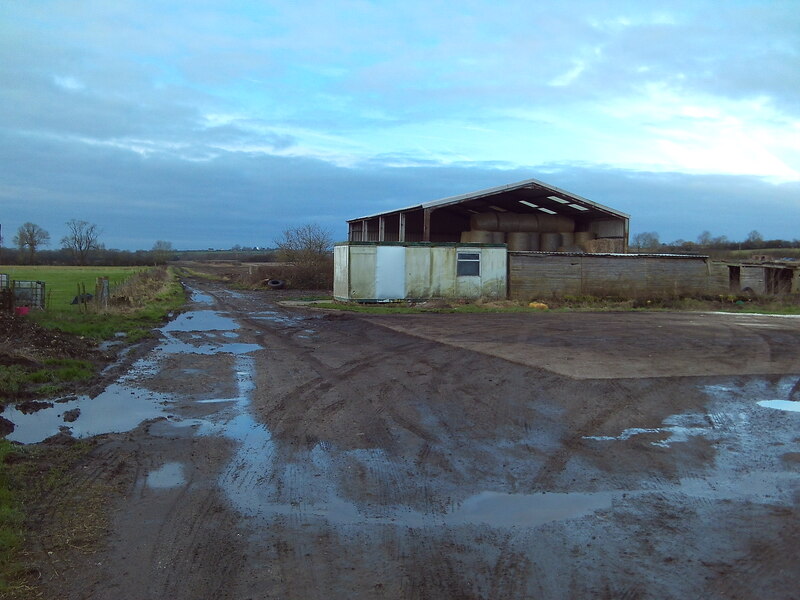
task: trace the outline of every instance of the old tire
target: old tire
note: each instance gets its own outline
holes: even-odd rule
[[[285,281],[277,279],[271,279],[267,281],[267,286],[271,289],[277,290],[285,288]]]

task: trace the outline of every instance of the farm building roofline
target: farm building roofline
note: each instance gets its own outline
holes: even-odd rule
[[[629,215],[538,180],[532,178],[527,180],[436,200],[350,219],[346,222],[351,223],[388,215],[418,210],[435,209],[476,201],[485,200],[493,196],[507,206],[501,207],[490,205],[481,208],[485,210],[508,211],[510,201],[517,212],[535,212],[539,211],[551,214],[579,214],[583,212],[603,213],[618,218],[629,219]]]

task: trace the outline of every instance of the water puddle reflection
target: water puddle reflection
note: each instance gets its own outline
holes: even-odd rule
[[[191,301],[200,304],[204,304],[209,305],[213,304],[214,300],[212,296],[206,294],[194,289],[191,289],[190,298]]]
[[[182,332],[193,332],[228,331],[238,329],[238,325],[234,319],[226,317],[215,311],[207,310],[198,310],[183,313],[160,329],[163,333]]]
[[[15,424],[15,429],[6,439],[23,443],[37,443],[62,431],[68,431],[76,438],[130,431],[146,420],[166,416],[165,405],[175,400],[172,395],[145,390],[135,384],[142,379],[157,374],[165,356],[179,353],[211,355],[225,353],[241,356],[262,349],[260,345],[228,341],[237,337],[238,325],[235,320],[210,310],[197,310],[183,313],[160,329],[164,338],[149,356],[135,362],[129,371],[94,398],[83,396],[64,402],[57,401],[52,407],[26,414],[9,405],[1,415]],[[202,304],[213,304],[213,297],[192,290],[192,300]],[[64,414],[74,410],[66,419]],[[187,337],[197,343],[182,339]]]
[[[792,412],[800,412],[800,402],[788,400],[763,400],[756,403],[763,407]]]
[[[181,462],[168,462],[158,469],[149,473],[146,479],[146,485],[151,488],[160,489],[164,489],[178,487],[186,484],[186,479],[184,475],[184,468]]]
[[[691,414],[680,414],[671,416],[664,419],[662,427],[650,428],[628,428],[615,436],[583,436],[583,439],[598,441],[624,441],[643,434],[667,434],[666,439],[649,442],[654,446],[667,448],[676,443],[688,441],[691,437],[708,435],[711,431],[710,421],[705,420],[703,415]]]
[[[581,517],[611,506],[613,500],[620,492],[568,493],[513,494],[486,491],[465,500],[455,511],[444,516],[444,522],[453,525],[459,524],[482,523],[494,527],[510,527],[519,526],[532,527],[555,521]]]
[[[613,498],[622,492],[514,494],[491,491],[485,491],[453,505],[446,511],[426,512],[415,510],[407,506],[357,503],[346,498],[335,482],[347,463],[337,456],[329,443],[319,443],[292,462],[278,460],[276,444],[267,427],[253,418],[248,410],[254,386],[254,359],[249,356],[236,356],[238,397],[214,400],[231,404],[224,411],[202,422],[198,430],[198,435],[218,435],[236,442],[236,452],[219,478],[219,483],[235,510],[244,515],[269,521],[280,516],[304,519],[323,519],[333,523],[350,525],[389,524],[418,528],[483,524],[496,528],[537,526],[552,521],[581,517],[610,506]],[[361,449],[341,453],[360,464],[382,470],[391,469],[391,458],[381,449]]]
[[[84,395],[75,400],[57,403],[52,407],[28,414],[23,414],[11,405],[1,414],[15,424],[15,429],[6,439],[23,443],[36,443],[58,433],[60,429],[66,427],[75,438],[82,438],[106,433],[130,431],[146,420],[162,416],[164,405],[172,399],[169,395],[157,393],[130,387],[121,383],[114,383],[94,399]],[[73,422],[65,422],[64,413],[76,409],[80,411],[77,419]]]

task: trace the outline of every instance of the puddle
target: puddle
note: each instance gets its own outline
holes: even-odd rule
[[[661,427],[649,428],[629,428],[614,436],[583,436],[583,439],[599,441],[624,441],[641,434],[669,434],[667,439],[651,442],[653,446],[668,447],[675,443],[688,441],[693,436],[719,437],[719,430],[744,425],[749,418],[745,412],[729,410],[725,412],[713,412],[705,414],[687,414],[673,415],[664,419]],[[714,402],[729,406],[742,402],[756,404],[761,407],[793,412],[800,412],[800,402],[773,398],[780,397],[791,397],[797,383],[797,375],[781,377],[776,383],[761,379],[748,380],[744,385],[718,384],[704,386],[703,390]]]
[[[197,290],[191,289],[190,300],[196,303],[209,305],[213,304],[214,300],[213,297],[207,294],[200,292]]]
[[[223,398],[219,399],[205,399],[196,401],[197,404],[217,404],[222,403],[237,402],[237,398]]]
[[[118,433],[132,430],[145,420],[165,416],[164,405],[173,400],[172,396],[138,388],[135,383],[140,379],[157,373],[164,354],[188,353],[211,355],[221,353],[229,353],[240,357],[263,348],[259,344],[230,343],[225,340],[239,336],[232,330],[239,329],[236,321],[211,310],[187,311],[160,329],[166,338],[149,356],[135,362],[128,372],[123,375],[95,398],[84,396],[27,415],[9,405],[1,415],[15,424],[15,429],[6,439],[23,443],[36,443],[58,433],[62,427],[67,427],[73,436],[79,438],[108,433]],[[208,331],[224,331],[217,343],[200,342],[196,345],[182,341],[176,337],[176,333],[188,334]],[[213,297],[192,292],[192,299],[202,303],[212,303]],[[64,413],[78,408],[80,414],[74,422],[65,422]],[[205,336],[197,335],[198,339],[203,340]]]
[[[171,321],[161,328],[161,332],[186,332],[238,330],[238,325],[234,319],[226,317],[215,311],[207,310],[199,310],[186,312],[178,316],[175,320]]]
[[[674,443],[687,442],[692,436],[705,436],[712,432],[709,420],[703,415],[691,414],[681,414],[668,417],[662,422],[664,426],[655,428],[629,428],[624,430],[616,436],[583,436],[583,439],[598,441],[623,441],[639,435],[648,434],[669,434],[665,440],[652,441],[650,445],[668,448]]]
[[[219,483],[236,509],[245,514],[252,514],[248,507],[259,502],[258,498],[253,496],[253,491],[258,488],[248,483],[261,480],[274,454],[274,444],[270,433],[264,425],[255,421],[248,411],[252,392],[255,387],[254,378],[255,364],[253,358],[245,354],[239,354],[235,360],[237,394],[235,398],[215,399],[216,403],[229,403],[230,406],[217,416],[218,420],[205,420],[198,429],[198,435],[218,435],[229,439],[237,443],[237,450],[231,461],[220,477]]]
[[[282,325],[299,326],[300,323],[309,319],[309,317],[288,315],[277,311],[262,311],[251,314],[251,319],[264,320],[274,322]]]
[[[184,475],[184,469],[182,464],[178,462],[168,462],[158,469],[149,473],[146,479],[146,485],[151,488],[160,489],[164,489],[178,487],[186,484],[186,479]]]
[[[119,340],[107,340],[98,344],[98,351],[105,352],[120,345],[124,343],[123,341]]]
[[[601,509],[610,507],[614,498],[623,492],[566,493],[512,494],[486,491],[465,500],[457,509],[444,517],[444,523],[454,525],[482,523],[497,528],[520,526],[533,527],[550,522],[582,517]]]
[[[80,397],[76,400],[56,404],[52,407],[25,415],[10,405],[1,415],[15,423],[15,429],[6,439],[27,444],[39,442],[59,432],[60,427],[67,426],[74,437],[80,438],[107,433],[118,433],[132,430],[145,420],[164,416],[164,405],[171,400],[170,396],[127,386],[121,383],[114,383],[94,399],[87,396]],[[80,409],[80,415],[74,422],[68,423],[64,421],[63,414],[74,409]]]
[[[168,341],[162,344],[156,351],[166,354],[193,354],[212,355],[221,353],[240,354],[245,354],[263,349],[263,347],[257,344],[239,343],[233,343],[213,344],[209,343],[193,344],[181,341],[174,338],[168,338]]]
[[[237,397],[212,400],[219,403],[231,403],[223,412],[200,424],[198,435],[218,435],[236,442],[237,448],[230,462],[220,475],[219,482],[234,509],[246,516],[270,520],[280,516],[310,519],[317,518],[344,525],[387,524],[418,528],[480,524],[498,528],[536,526],[553,521],[582,517],[609,506],[622,492],[514,494],[485,491],[450,506],[447,511],[419,511],[404,505],[389,505],[357,503],[349,500],[340,493],[335,482],[337,474],[350,469],[351,463],[382,471],[391,466],[391,459],[381,449],[358,449],[334,456],[328,443],[320,443],[293,462],[277,461],[276,445],[268,429],[249,414],[250,399],[254,386],[254,359],[244,355],[236,357]]]
[[[794,412],[800,412],[800,402],[787,400],[764,400],[757,402],[758,405],[767,408],[778,409],[778,410]]]

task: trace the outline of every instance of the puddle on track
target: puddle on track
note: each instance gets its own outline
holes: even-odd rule
[[[52,407],[29,414],[24,414],[9,405],[1,415],[15,423],[15,430],[6,437],[10,440],[28,444],[39,442],[59,432],[59,427],[68,427],[74,437],[80,438],[112,432],[124,432],[133,429],[145,420],[162,416],[164,404],[171,400],[170,396],[127,386],[120,383],[114,383],[98,396],[92,399],[87,396],[80,397],[76,400],[56,404]],[[80,414],[74,422],[68,423],[63,420],[63,413],[76,408],[80,410]]]
[[[101,411],[106,416],[131,417],[124,427],[131,429],[144,419],[164,415],[163,405],[171,400],[169,396],[147,392],[128,385],[137,379],[136,373],[155,373],[164,354],[183,353],[214,354],[224,352],[234,354],[237,388],[236,397],[204,400],[198,402],[219,404],[220,410],[206,417],[161,424],[165,427],[191,428],[196,435],[224,437],[236,444],[233,456],[217,480],[234,509],[243,515],[266,522],[285,517],[297,522],[320,520],[349,526],[388,525],[416,528],[432,528],[483,525],[496,528],[533,527],[550,522],[583,517],[608,508],[621,498],[647,494],[649,490],[621,490],[586,493],[554,493],[516,494],[487,490],[447,505],[446,509],[423,511],[404,505],[371,504],[349,500],[336,481],[354,464],[380,472],[390,472],[398,467],[382,449],[338,450],[323,442],[296,456],[293,463],[281,459],[269,429],[250,414],[251,397],[255,386],[255,362],[250,353],[261,348],[255,344],[225,343],[236,336],[237,322],[215,311],[204,309],[185,313],[162,329],[165,339],[149,358],[138,362],[134,369],[94,400],[83,399],[22,417],[47,420],[52,435],[62,425],[69,425],[77,436],[120,430],[121,425],[103,425],[101,417],[91,417],[92,405],[120,396],[126,404],[123,412],[116,403]],[[751,498],[760,502],[781,485],[787,487],[780,474],[751,475],[744,484],[727,472],[719,471],[705,479],[684,479],[680,483],[657,490],[710,498]],[[717,436],[717,424],[724,423],[737,427],[747,423],[747,416],[708,414],[674,415],[665,419],[659,428],[626,429],[617,436],[596,436],[588,438],[603,441],[622,440],[646,433],[667,433],[669,437],[653,444],[666,447],[698,435]],[[152,488],[170,488],[186,484],[183,464],[168,463],[147,475],[146,485]],[[287,316],[273,310],[256,313],[255,318],[298,327],[307,318]],[[181,340],[177,335],[195,332],[218,332],[219,343],[208,342],[209,335],[197,337],[202,340],[197,346]],[[753,393],[753,390],[711,385],[706,389],[711,397]],[[82,401],[80,418],[74,423],[65,424],[60,416]],[[141,415],[130,414],[131,403],[140,401],[146,406]],[[212,297],[192,292],[193,302],[212,304]],[[761,398],[776,396],[774,388],[769,396],[764,389]],[[22,435],[28,426],[18,427],[17,435]],[[779,397],[788,383],[781,381]],[[301,334],[314,334],[313,330],[304,329]],[[91,428],[82,429],[85,423],[91,423]]]
[[[496,491],[483,491],[439,510],[417,510],[407,505],[372,504],[350,500],[337,483],[353,465],[377,472],[389,472],[398,467],[382,449],[335,450],[330,443],[320,443],[310,450],[296,454],[290,463],[278,456],[279,450],[267,427],[256,421],[250,413],[251,396],[254,389],[255,362],[250,355],[236,355],[237,397],[205,401],[225,405],[218,413],[196,421],[198,435],[222,436],[236,443],[234,455],[219,477],[218,482],[234,509],[243,515],[268,524],[279,518],[287,518],[296,523],[320,520],[346,526],[389,525],[416,528],[432,528],[483,525],[495,528],[534,527],[550,522],[585,517],[610,507],[616,501],[626,501],[653,492],[648,489],[563,493],[515,494]],[[790,480],[782,474],[753,475],[745,482],[723,464],[706,479],[687,479],[658,489],[655,493],[672,493],[714,499],[732,499],[757,501],[786,496]],[[743,413],[731,416],[687,414],[669,416],[659,428],[628,429],[618,436],[593,438],[603,440],[626,439],[644,433],[668,433],[669,437],[653,444],[666,447],[699,435],[717,436],[717,427],[724,425],[734,428],[748,425],[748,417]],[[729,394],[734,388],[708,389],[710,395]]]
[[[146,481],[146,485],[151,488],[158,489],[165,489],[177,487],[185,485],[186,481],[183,464],[178,462],[170,462],[163,465],[158,469],[150,472],[147,476]]]
[[[180,332],[199,332],[222,331],[229,331],[238,329],[238,325],[234,319],[221,315],[219,312],[210,310],[198,310],[183,313],[160,329],[163,333]]]
[[[800,402],[788,400],[763,400],[756,403],[763,407],[792,412],[800,412]]]
[[[685,442],[694,436],[716,437],[720,418],[720,413],[706,414],[689,413],[668,416],[662,423],[663,427],[647,428],[629,428],[614,436],[583,436],[583,439],[598,441],[624,441],[641,434],[662,433],[669,434],[668,439],[651,442],[653,446],[668,447],[677,442]],[[754,402],[757,406],[793,412],[800,412],[800,402],[791,400],[775,399],[777,397],[789,397],[798,383],[797,376],[783,376],[774,385],[763,379],[750,380],[744,387],[720,384],[704,386],[705,393],[714,400],[733,401],[769,397]],[[746,420],[745,413],[734,413],[723,415],[722,420],[731,423]]]
[[[709,422],[702,420],[704,416],[695,414],[681,414],[668,416],[663,422],[664,426],[656,428],[630,428],[623,430],[618,436],[583,436],[583,439],[598,441],[623,441],[642,434],[669,434],[665,440],[652,441],[650,445],[668,448],[674,443],[685,442],[694,436],[704,436],[710,432]]]
[[[118,433],[132,430],[145,420],[166,416],[165,406],[174,400],[173,395],[154,392],[137,387],[134,383],[143,376],[156,374],[164,355],[183,353],[211,355],[221,353],[230,353],[238,356],[262,349],[259,344],[231,343],[224,341],[236,335],[232,330],[239,329],[236,321],[208,309],[183,313],[160,329],[165,338],[149,356],[135,362],[129,371],[94,398],[84,396],[65,402],[56,402],[53,407],[26,414],[9,405],[1,414],[15,424],[15,430],[6,437],[10,440],[25,443],[36,443],[58,433],[61,428],[67,427],[75,438],[81,438],[107,433]],[[224,330],[234,335],[221,334],[219,343],[204,343],[196,346],[180,340],[173,333],[211,332]],[[80,410],[78,418],[72,423],[64,422],[63,413],[76,408]],[[214,300],[209,296],[192,291],[192,301],[210,304]]]
[[[188,288],[191,290],[190,295],[190,301],[200,304],[212,305],[215,302],[212,296],[198,291],[194,289]]]
[[[198,435],[222,436],[237,443],[235,454],[220,476],[219,483],[234,508],[244,516],[269,521],[281,516],[303,519],[320,519],[343,525],[388,524],[418,528],[483,524],[497,528],[537,526],[552,521],[581,517],[610,506],[613,499],[624,492],[511,494],[491,491],[484,491],[453,506],[446,512],[421,512],[405,506],[372,505],[352,502],[338,494],[332,479],[337,469],[329,444],[317,444],[307,455],[307,460],[282,464],[279,471],[275,442],[266,426],[256,421],[248,412],[254,385],[254,359],[249,356],[236,356],[238,397],[217,399],[212,402],[231,403],[223,411],[199,422]],[[344,453],[357,458],[361,464],[389,463],[389,459],[381,449],[362,450]],[[283,482],[279,491],[277,481]]]
[[[321,317],[311,317],[290,315],[278,312],[279,311],[260,311],[252,314],[250,318],[257,320],[264,320],[269,321],[283,325],[294,326],[300,327],[302,322],[308,321],[310,319],[319,318]],[[306,330],[313,333],[313,330]]]

